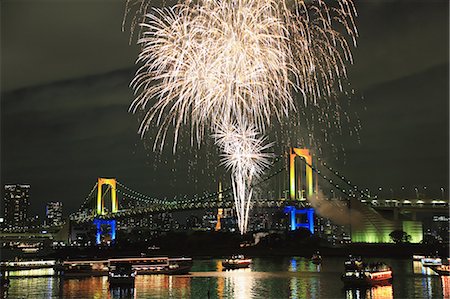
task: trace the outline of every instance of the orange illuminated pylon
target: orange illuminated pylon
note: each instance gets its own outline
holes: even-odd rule
[[[298,157],[304,158],[306,163],[306,189],[307,187],[306,193],[307,197],[311,197],[313,194],[313,188],[312,165],[312,157],[310,154],[308,149],[290,148],[290,200],[296,200],[295,173],[295,158]]]
[[[116,179],[112,178],[108,179],[109,178],[98,178],[97,193],[97,215],[105,215],[104,206],[104,202],[102,192],[102,186],[105,185],[109,185],[111,188],[111,203],[112,201],[111,208],[111,212],[115,214],[118,210],[118,202],[116,194]]]
[[[223,210],[222,208],[218,208],[217,217],[217,222],[215,227],[215,231],[217,231],[221,230],[221,220],[223,216]],[[219,190],[218,199],[219,203],[222,202],[223,195],[222,194],[222,188],[221,181],[219,181]]]

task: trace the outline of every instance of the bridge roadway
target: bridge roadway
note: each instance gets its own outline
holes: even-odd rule
[[[108,220],[109,219],[117,219],[142,215],[149,214],[180,211],[187,210],[207,209],[228,208],[234,208],[234,199],[219,201],[215,198],[214,199],[204,200],[176,201],[169,201],[163,205],[159,204],[151,204],[146,207],[138,207],[134,209],[124,210],[119,210],[115,213],[109,213],[105,215],[88,215],[84,214],[76,215],[71,215],[70,219],[79,223],[92,221],[96,218]],[[279,208],[287,206],[295,206],[299,208],[309,207],[309,203],[305,200],[301,201],[298,200],[294,201],[280,199],[278,200],[268,200],[262,199],[252,201],[252,207],[263,208]]]
[[[150,203],[144,207],[137,207],[133,209],[119,210],[115,213],[109,213],[105,215],[83,214],[79,214],[71,215],[70,219],[79,223],[92,221],[96,218],[108,220],[109,219],[118,219],[148,214],[189,210],[207,209],[228,208],[234,208],[234,199],[230,196],[224,198],[220,202],[215,197],[204,200],[197,199],[174,201],[168,201],[163,204],[159,203]],[[370,201],[364,200],[360,201],[377,210],[385,210],[407,212],[431,212],[448,213],[449,202],[438,200],[374,200]],[[294,201],[282,199],[260,199],[252,201],[252,207],[261,208],[281,208],[287,206],[295,206],[298,208],[310,207],[310,203],[305,200],[296,200]],[[338,201],[346,201],[343,198]]]

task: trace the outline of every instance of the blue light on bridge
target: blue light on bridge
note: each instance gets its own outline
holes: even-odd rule
[[[110,235],[111,241],[115,241],[116,237],[116,220],[109,220],[99,219],[95,218],[93,222],[96,227],[96,244],[100,244],[101,242],[101,237],[104,232],[103,230],[102,232],[102,225],[105,225],[110,227]]]
[[[284,213],[290,213],[290,216],[291,230],[295,230],[300,227],[307,228],[312,233],[310,234],[314,234],[314,209],[312,208],[308,208],[298,209],[294,206],[288,206],[284,208]],[[303,223],[297,223],[297,215],[300,214],[306,214],[307,218],[307,222]]]

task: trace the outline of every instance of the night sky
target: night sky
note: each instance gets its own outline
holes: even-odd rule
[[[137,133],[139,118],[127,111],[133,97],[132,91],[128,86],[136,69],[134,62],[139,48],[129,45],[129,33],[121,31],[125,0],[60,1],[38,0],[2,0],[1,5],[1,184],[22,183],[32,184],[31,203],[34,213],[43,214],[46,201],[63,201],[66,213],[74,211],[84,200],[99,176],[114,177],[131,188],[156,197],[171,197],[178,194],[193,194],[203,190],[214,191],[215,181],[205,174],[204,159],[201,153],[194,156],[186,143],[174,158],[170,146],[162,158],[157,158]],[[448,195],[449,167],[448,147],[449,83],[449,0],[372,0],[357,1],[358,17],[356,21],[360,35],[357,48],[353,50],[355,63],[349,67],[349,80],[356,91],[356,104],[348,109],[356,109],[362,125],[359,143],[354,137],[346,136],[338,137],[334,142],[344,147],[345,158],[327,155],[322,158],[360,187],[367,187],[383,196],[393,193],[402,197],[413,197],[415,186],[428,197],[441,197],[441,186]],[[199,161],[194,172],[185,170]]]

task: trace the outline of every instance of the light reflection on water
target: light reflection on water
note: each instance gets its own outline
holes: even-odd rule
[[[385,299],[394,298],[392,285],[388,285],[384,286],[380,286],[374,287],[367,289],[347,289],[345,292],[345,298],[350,299],[358,298]]]
[[[390,298],[443,298],[450,299],[450,284],[449,277],[440,277],[418,268],[418,265],[409,260],[382,260],[392,265],[394,273],[394,280],[393,285],[381,286],[362,290],[356,289],[345,290],[339,276],[343,271],[343,258],[324,258],[322,265],[316,265],[304,258],[257,258],[249,269],[240,269],[224,271],[220,260],[207,260],[195,261],[191,274],[171,276],[163,275],[137,275],[134,287],[130,289],[118,288],[110,289],[108,284],[107,277],[92,277],[80,279],[64,279],[57,277],[50,277],[11,279],[11,286],[9,290],[9,298],[164,298],[291,298],[295,299],[304,298],[369,298],[373,299]]]

